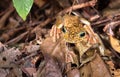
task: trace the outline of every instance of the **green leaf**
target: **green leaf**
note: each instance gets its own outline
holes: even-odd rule
[[[17,12],[22,18],[24,20],[26,20],[26,18],[28,14],[29,13],[31,8],[33,4],[33,0],[13,0],[13,3],[15,8]]]

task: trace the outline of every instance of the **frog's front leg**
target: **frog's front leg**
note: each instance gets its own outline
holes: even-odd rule
[[[92,61],[96,56],[96,55],[95,51],[94,54],[92,56],[88,56],[87,54],[87,58],[83,60],[82,57],[80,58],[82,59],[81,62],[80,67],[87,63]],[[88,50],[88,52],[89,52],[89,51]]]
[[[90,45],[84,45],[81,43],[77,43],[76,45],[75,43],[77,50],[78,48],[80,59],[86,51],[92,46]]]
[[[89,36],[88,40],[86,44],[86,45],[81,44],[83,43],[79,43],[76,45],[79,51],[80,59],[81,64],[82,62],[81,66],[82,65],[92,60],[93,58],[94,60],[95,55],[92,56],[87,58],[88,59],[82,60],[83,58],[81,57],[85,54],[83,53],[90,52],[91,52],[90,48],[93,47],[94,49],[97,48],[95,49],[99,48],[101,54],[104,55],[104,49],[105,51],[104,45],[103,45],[101,40],[97,34],[95,33],[94,32],[92,28],[91,27],[90,22],[83,18],[80,18],[80,21],[85,25],[83,26],[84,28],[87,32]],[[95,50],[93,50],[91,51],[95,52]],[[88,52],[88,50],[89,50],[89,51]]]
[[[60,40],[60,36],[61,32],[60,28],[59,28],[55,25],[53,25],[51,31],[50,30],[50,35],[52,38],[53,42],[56,42],[59,38]]]
[[[81,65],[79,66],[81,66],[91,61],[95,58],[95,52],[96,52],[95,48],[91,48],[91,45],[87,45],[85,46],[84,44],[84,47],[82,43],[78,43],[77,45],[76,43],[76,46],[79,52],[80,61]]]

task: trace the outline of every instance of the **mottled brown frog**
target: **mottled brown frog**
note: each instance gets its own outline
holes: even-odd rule
[[[90,56],[88,54],[95,51],[95,49],[101,42],[97,35],[97,33],[96,35],[92,29],[91,30],[90,23],[86,20],[85,19],[78,17],[80,16],[69,15],[65,15],[62,17],[58,17],[58,19],[56,21],[55,27],[56,25],[59,32],[59,30],[62,31],[57,33],[61,33],[62,38],[66,41],[66,42],[75,44],[75,46],[79,53],[80,59],[80,63],[84,64],[84,63],[88,62],[94,58],[96,56],[94,55],[93,55],[89,57]],[[86,58],[84,57],[84,53],[85,55],[87,51],[88,52],[87,55],[88,57]],[[102,54],[105,52],[101,51]]]

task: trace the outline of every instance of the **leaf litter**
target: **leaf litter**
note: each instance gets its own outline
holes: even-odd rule
[[[66,1],[60,0],[34,0],[34,4],[28,16],[27,17],[26,21],[23,21],[18,15],[14,8],[12,2],[11,4],[11,0],[5,0],[0,2],[0,76],[3,77],[120,77],[120,50],[120,26],[119,28],[120,22],[120,14],[119,5],[120,1],[118,0],[112,1],[114,0],[106,0],[106,2],[105,2],[101,0],[94,0],[90,1],[86,0],[75,0],[64,0]],[[92,28],[100,37],[107,51],[105,55],[106,56],[101,56],[100,54],[96,52],[96,58],[92,61],[80,67],[76,66],[79,65],[78,59],[78,55],[77,54],[73,52],[75,51],[73,46],[68,46],[63,39],[59,39],[58,41],[54,42],[53,41],[53,37],[50,37],[49,35],[52,27],[55,22],[56,17],[59,15],[64,15],[71,11],[76,11],[80,13],[84,18],[88,19],[91,23]],[[7,4],[5,5],[2,4]]]

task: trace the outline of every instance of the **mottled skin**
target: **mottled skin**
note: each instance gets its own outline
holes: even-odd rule
[[[65,41],[69,43],[74,43],[76,47],[79,52],[80,58],[80,62],[83,64],[93,59],[93,57],[87,58],[88,59],[83,59],[82,57],[84,53],[88,52],[88,48],[89,49],[94,46],[94,45],[98,43],[99,42],[95,42],[96,40],[94,34],[90,32],[93,32],[91,31],[87,31],[85,27],[87,26],[91,26],[90,25],[86,25],[85,23],[84,24],[80,21],[82,21],[81,18],[77,17],[79,16],[67,15],[62,16],[64,17],[59,17],[56,21],[56,25],[60,30],[61,28],[62,34],[62,35]],[[86,21],[85,22],[87,22],[89,21],[85,20],[82,22]],[[92,51],[94,50],[89,50],[89,52]],[[95,41],[93,41],[94,39]]]
[[[87,41],[87,33],[85,29],[84,30],[83,25],[84,24],[80,23],[79,17],[75,16],[73,16],[65,15],[63,18],[63,25],[64,23],[63,28],[64,28],[66,32],[63,33],[64,38],[67,42],[74,43],[78,43],[82,42],[86,43]],[[83,32],[83,36],[80,36],[80,34],[82,34]],[[84,35],[85,33],[85,37]]]

